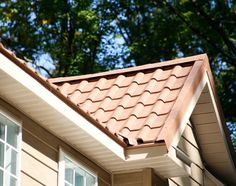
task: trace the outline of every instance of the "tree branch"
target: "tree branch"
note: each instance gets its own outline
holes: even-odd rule
[[[37,69],[41,69],[45,71],[47,73],[49,77],[53,77],[53,76],[48,69],[47,70],[44,66],[38,65],[36,67]]]
[[[217,22],[212,19],[201,7],[196,1],[192,1],[194,7],[198,10],[200,14],[215,31],[219,33],[217,34],[221,37],[228,48],[230,50],[234,53],[232,54],[236,54],[236,47],[229,39],[223,28],[218,25]]]
[[[220,53],[224,54],[227,58],[231,59],[232,60],[227,62],[234,66],[235,66],[234,62],[236,59],[233,57],[229,55],[219,47],[213,42],[212,42],[208,36],[204,34],[198,29],[193,26],[192,23],[185,19],[183,15],[175,8],[169,3],[166,1],[159,1],[165,5],[167,5],[169,9],[177,15],[180,19],[182,21],[188,26],[190,30],[191,30],[196,34],[201,37],[209,43],[214,49]]]

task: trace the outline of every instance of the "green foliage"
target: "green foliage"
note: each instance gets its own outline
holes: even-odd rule
[[[95,9],[91,9],[92,1],[79,1],[79,2],[71,0],[42,0],[38,1],[30,0],[13,1],[9,0],[1,4],[0,23],[1,27],[0,32],[3,42],[17,53],[17,55],[27,60],[36,61],[36,58],[41,54],[48,53],[54,62],[55,70],[51,72],[45,69],[48,73],[49,76],[61,76],[81,74],[100,71],[104,68],[97,62],[97,55],[104,30],[100,26],[100,18]]]
[[[205,1],[201,0],[196,1],[190,0],[158,0],[154,1],[142,0],[104,0],[100,1],[90,0],[83,0],[79,1],[71,0],[6,0],[0,4],[0,33],[2,40],[5,44],[16,52],[19,57],[32,60],[34,62],[38,56],[45,53],[49,54],[52,59],[55,70],[51,71],[44,67],[39,66],[48,72],[48,76],[62,76],[73,75],[97,72],[102,70],[143,64],[156,62],[183,56],[189,56],[201,53],[207,53],[210,59],[218,91],[227,121],[236,122],[236,26],[236,4],[235,0],[228,1],[216,0]]]
[[[197,1],[188,0],[170,1],[137,1],[109,0],[105,3],[109,13],[108,17],[115,22],[116,31],[121,34],[124,40],[124,45],[128,46],[129,50],[129,55],[124,59],[124,63],[129,63],[133,60],[137,66],[146,63],[150,63],[174,58],[178,56],[189,56],[201,53],[207,53],[214,73],[219,96],[224,109],[227,120],[232,122],[236,122],[236,109],[232,109],[236,107],[236,28],[236,12],[235,14],[236,5],[236,1],[229,1],[213,0],[205,1],[201,0]]]

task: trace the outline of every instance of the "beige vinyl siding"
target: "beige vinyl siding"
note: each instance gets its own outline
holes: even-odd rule
[[[213,95],[211,95],[211,89],[206,85],[193,111],[191,116],[191,120],[194,124],[195,129],[194,131],[198,138],[197,139],[201,149],[201,154],[205,162],[207,162],[207,168],[213,173],[221,177],[229,183],[233,184],[235,181],[235,172],[231,160],[228,149],[226,142],[230,144],[230,139],[224,133],[227,129],[223,120],[221,120],[221,111],[218,110],[217,104]]]
[[[224,185],[212,175],[210,173],[206,174],[205,173],[206,171],[203,162],[202,162],[200,150],[195,137],[194,132],[194,131],[190,122],[186,125],[186,127],[183,133],[177,146],[177,148],[181,153],[184,157],[182,159],[180,154],[179,158],[190,167],[190,176],[186,177],[180,177],[170,178],[169,181],[169,185],[172,186],[186,186],[184,185],[193,186],[208,186]],[[186,160],[186,156],[188,160],[187,162]]]
[[[121,173],[115,174],[113,176],[113,186],[125,186],[123,185],[128,186],[143,186],[143,173],[142,171],[138,171],[138,172],[125,173]]]
[[[192,179],[188,177],[176,177],[178,178],[173,178],[169,179],[169,186],[183,186],[181,185],[186,186],[199,186],[200,184],[193,179]],[[204,181],[202,185],[207,186],[223,186],[223,184],[221,184],[217,179],[217,182],[214,178],[214,180],[208,176],[204,174]]]
[[[153,170],[154,169],[148,168],[142,170],[130,172],[124,173],[118,173],[113,175],[113,186],[166,186],[168,185],[167,180],[164,180],[156,175]]]
[[[28,185],[37,186],[41,186],[44,184],[42,183],[41,183],[36,180],[28,175],[22,171],[21,174],[21,185],[25,184]]]
[[[223,186],[220,184],[218,184],[208,176],[206,175],[204,175],[204,185],[209,186]]]
[[[98,175],[98,186],[111,186],[111,175],[103,169],[89,159],[85,156],[52,134],[19,111],[8,104],[4,101],[0,99],[0,106],[9,112],[13,114],[22,121],[22,126],[21,165],[21,186],[39,186],[43,185],[50,186],[57,186],[58,178],[58,170],[59,150],[60,146],[62,148],[77,160],[84,166],[94,172]]]
[[[178,185],[179,186],[183,186],[187,185],[192,186],[199,186],[203,185],[203,171],[204,167],[201,158],[199,148],[194,136],[192,127],[190,123],[188,123],[183,133],[177,146],[177,149],[189,160],[187,163],[183,157],[182,161],[189,165],[191,171],[189,177],[177,177],[169,179],[169,185],[172,186]],[[181,155],[179,158],[181,159]]]
[[[156,174],[154,173],[156,172],[152,171],[152,186],[168,186],[168,180],[167,179],[163,179],[161,178]]]

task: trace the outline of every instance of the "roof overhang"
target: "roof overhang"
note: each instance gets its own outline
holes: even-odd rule
[[[206,73],[205,77],[206,81],[205,85],[197,102],[193,110],[190,118],[191,122],[194,126],[194,131],[198,142],[202,157],[204,163],[206,168],[208,169],[219,178],[226,183],[236,184],[235,152],[234,152],[228,129],[225,123],[224,118],[220,109],[218,102],[217,97],[214,93],[210,80],[207,73]]]
[[[29,117],[43,127],[72,146],[76,149],[108,171],[111,172],[139,169],[150,167],[156,170],[162,177],[168,177],[188,175],[188,172],[185,170],[177,163],[170,158],[167,153],[167,148],[164,142],[153,146],[144,146],[141,148],[128,148],[124,145],[118,143],[80,114],[56,95],[55,90],[47,87],[47,80],[37,79],[37,74],[31,74],[33,71],[27,67],[25,69],[25,63],[13,56],[13,60],[0,53],[0,98],[13,106]]]
[[[44,80],[31,70],[26,67],[24,63],[17,58],[0,54],[0,97],[15,107],[26,115],[51,132],[97,163],[110,172],[122,171],[150,167],[154,169],[160,175],[164,177],[184,176],[189,175],[189,168],[175,156],[171,148],[177,144],[178,140],[182,134],[185,126],[191,116],[194,125],[198,125],[194,120],[194,112],[199,99],[204,92],[204,87],[208,87],[209,93],[216,117],[217,127],[220,131],[222,143],[226,150],[223,154],[228,158],[226,161],[229,169],[232,174],[230,175],[235,175],[234,161],[231,157],[230,148],[228,147],[229,141],[226,140],[225,131],[222,127],[222,118],[219,114],[218,106],[216,104],[215,96],[212,91],[211,78],[207,72],[205,74],[190,101],[190,104],[181,121],[180,129],[169,148],[164,142],[152,145],[144,145],[141,147],[128,147],[112,138],[102,129],[94,125],[91,121],[62,99],[59,93],[56,92],[46,80]],[[211,167],[212,163],[206,157],[205,161]],[[216,167],[216,173],[221,172],[220,168]],[[197,132],[198,137],[202,134]],[[205,145],[200,143],[200,147]],[[224,175],[221,176],[226,178]]]
[[[217,96],[214,92],[212,81],[211,77],[209,77],[209,72],[206,70],[194,94],[191,99],[190,103],[184,115],[180,121],[180,125],[178,131],[173,139],[169,149],[169,155],[173,157],[178,159],[178,145],[180,138],[183,134],[187,124],[189,122],[193,125],[194,135],[198,143],[199,148],[201,157],[203,162],[202,168],[204,169],[203,165],[208,169],[215,175],[219,178],[226,183],[236,184],[235,153],[236,152],[232,152],[233,147],[231,141],[229,137],[229,133],[227,127],[224,123],[224,119],[218,103]],[[186,157],[190,162],[195,163],[191,161],[187,155]],[[187,139],[189,137],[183,136]]]

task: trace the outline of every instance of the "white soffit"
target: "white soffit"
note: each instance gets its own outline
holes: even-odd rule
[[[89,156],[103,167],[110,171],[119,171],[140,168],[147,166],[154,168],[159,174],[165,177],[171,177],[177,174],[186,175],[186,172],[168,156],[165,156],[165,149],[163,149],[162,154],[156,154],[152,152],[148,154],[134,150],[127,150],[125,153],[125,149],[112,139],[105,134],[91,123],[43,86],[35,79],[3,55],[0,53],[0,96],[11,104],[13,105],[47,129],[73,146],[81,152]],[[172,146],[176,145],[193,110],[206,82],[208,79],[205,75],[192,99],[189,111],[185,116],[181,123],[181,130],[176,136]],[[169,162],[167,167],[165,161]]]
[[[180,175],[186,175],[186,172],[166,155],[166,147],[157,147],[146,154],[144,147],[139,150],[133,149],[126,150],[84,118],[43,86],[35,79],[3,55],[0,53],[0,97],[8,102],[44,127],[51,132],[74,147],[80,152],[87,156],[101,166],[111,172],[135,169],[140,169],[146,167],[153,167],[158,173],[164,177],[171,177],[177,174]]]
[[[207,78],[207,82],[193,111],[191,118],[192,123],[194,126],[195,132],[201,151],[202,157],[208,167],[215,173],[219,176],[223,177],[226,182],[231,182],[235,184],[236,182],[236,172],[233,161],[223,127],[221,126],[226,125],[222,122],[213,92],[210,83],[209,79]]]
[[[145,148],[139,149],[128,149],[126,150],[80,115],[38,82],[38,81],[28,74],[2,54],[0,54],[0,97],[5,100],[47,129],[74,147],[79,151],[86,155],[106,169],[111,172],[118,171],[128,171],[134,169],[140,169],[146,167],[152,167],[157,172],[164,177],[171,177],[177,175],[187,175],[186,171],[168,156],[166,154],[167,151],[165,146],[161,147],[148,148],[148,154]]]
[[[75,124],[84,133],[83,137],[93,139],[91,142],[96,140],[114,153],[122,159],[126,159],[125,158],[124,148],[117,143],[79,114],[43,86],[36,80],[7,58],[4,55],[0,54],[0,73],[1,79],[0,86],[0,95],[11,103],[15,105],[16,104],[20,110],[24,112],[28,115],[36,112],[39,114],[37,120],[38,121],[44,121],[44,115],[49,115],[46,117],[50,117],[55,120],[54,113],[59,119],[55,124],[60,127],[60,123],[67,129],[71,124],[71,126]],[[22,110],[25,106],[26,111]],[[65,121],[67,123],[60,122],[61,121]],[[39,123],[43,125],[45,123]],[[49,126],[43,126],[47,128]],[[53,132],[56,133],[56,130]],[[33,110],[30,109],[33,108]]]

